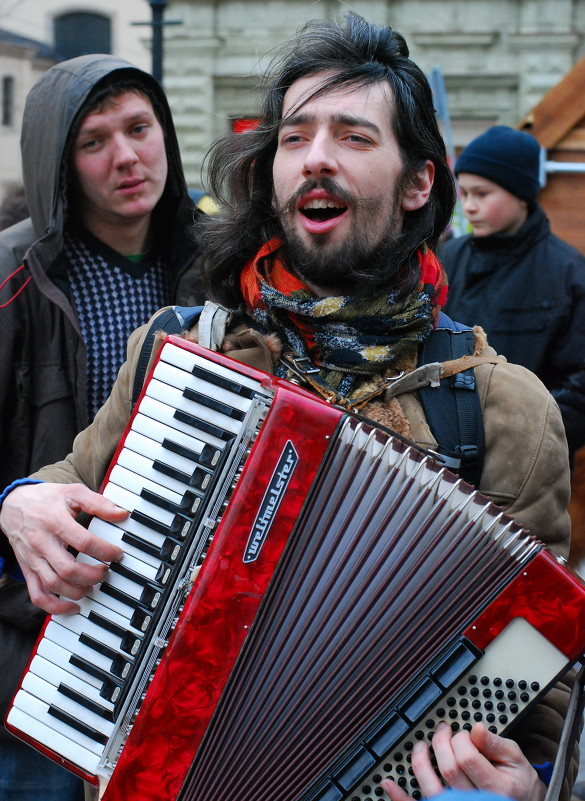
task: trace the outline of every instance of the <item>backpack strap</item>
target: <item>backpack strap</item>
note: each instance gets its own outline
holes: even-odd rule
[[[170,334],[178,334],[190,328],[198,319],[202,311],[203,306],[184,307],[174,306],[160,312],[152,321],[141,348],[134,379],[132,397],[132,410],[135,406],[143,386],[156,334],[160,331]]]
[[[468,483],[477,486],[481,477],[485,447],[483,418],[473,366],[442,380],[437,384],[424,387],[419,390],[419,396],[430,428],[438,444],[438,455],[447,467],[457,473]],[[441,312],[438,324],[422,347],[419,356],[419,364],[450,361],[456,362],[463,357],[472,355],[475,348],[475,336],[472,329],[454,322]]]

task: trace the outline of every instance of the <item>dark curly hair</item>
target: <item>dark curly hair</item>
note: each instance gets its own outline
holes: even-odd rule
[[[385,81],[391,86],[394,102],[392,126],[404,163],[405,184],[414,181],[428,159],[435,165],[435,181],[428,201],[422,208],[405,213],[402,233],[398,238],[394,271],[372,280],[367,287],[368,294],[389,287],[409,290],[418,278],[417,251],[424,243],[433,248],[450,221],[455,201],[455,186],[434,111],[432,93],[425,75],[409,57],[408,47],[403,37],[391,28],[371,23],[354,13],[348,13],[343,24],[332,21],[315,20],[308,23],[292,41],[284,45],[272,62],[264,81],[265,95],[258,128],[227,136],[214,143],[207,156],[209,188],[220,204],[220,212],[203,221],[198,233],[202,237],[206,254],[205,272],[210,295],[228,307],[240,306],[239,274],[243,263],[254,256],[262,244],[282,231],[273,209],[272,168],[285,93],[300,78],[325,73],[330,75],[308,100],[340,87],[362,87]]]

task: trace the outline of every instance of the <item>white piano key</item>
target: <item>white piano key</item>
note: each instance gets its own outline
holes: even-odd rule
[[[158,567],[147,563],[140,559],[126,553],[120,562],[114,563],[121,565],[148,580],[155,583],[157,582]],[[100,561],[86,554],[79,553],[75,560],[88,564],[100,564]]]
[[[242,386],[252,390],[256,393],[266,395],[259,381],[239,373],[237,375],[232,371],[221,365],[215,363],[211,364],[208,360],[192,352],[175,346],[171,344],[166,344],[161,351],[161,359],[190,373],[195,365],[209,371],[211,366],[213,373],[231,381],[236,381]]]
[[[86,660],[107,673],[111,673],[113,660],[109,657],[80,642],[80,636],[52,620],[45,629],[45,637],[60,645],[71,653]],[[125,660],[131,664],[132,660],[130,656],[124,655]]]
[[[97,699],[90,697],[87,692],[87,687],[75,688],[67,679],[67,673],[64,680],[59,678],[60,672],[57,667],[54,671],[47,670],[44,675],[29,671],[22,681],[22,689],[49,705],[53,704],[97,731],[111,738],[115,725],[112,720],[97,713],[67,695],[59,689],[62,684],[79,693],[85,699],[102,707],[106,713],[112,713],[115,706],[98,695]]]
[[[39,742],[89,774],[96,775],[99,762],[103,748],[97,753],[83,746],[81,741],[90,740],[79,733],[69,729],[65,734],[48,725],[15,706],[9,711],[8,722],[18,730]],[[72,740],[67,734],[76,738]],[[59,720],[54,722],[60,724]]]
[[[251,405],[251,399],[243,397],[231,391],[177,368],[165,361],[160,361],[154,371],[154,378],[180,390],[191,389],[211,399],[225,404],[243,413],[247,412]]]
[[[157,569],[160,563],[159,559],[139,549],[132,545],[122,541],[125,530],[116,525],[100,520],[97,518],[93,518],[89,526],[90,531],[103,539],[124,549],[126,555],[132,556],[140,559],[155,569]]]
[[[105,746],[87,735],[55,717],[49,713],[49,705],[26,691],[20,690],[15,697],[14,704],[17,708],[24,712],[41,724],[69,739],[77,742],[85,749],[93,753],[99,757],[103,752]],[[51,737],[44,742],[50,747],[54,747]]]
[[[22,682],[22,689],[45,703],[49,706],[53,705],[109,738],[113,732],[115,724],[87,708],[60,692],[58,688],[44,679],[28,671]]]
[[[87,594],[88,598],[112,610],[122,616],[126,617],[130,620],[135,610],[135,605],[127,603],[117,598],[113,597],[101,589],[101,585],[95,585]],[[138,603],[138,599],[134,600]]]
[[[123,466],[118,463],[111,472],[109,479],[108,489],[111,483],[137,496],[138,499],[137,504],[140,499],[140,493],[144,488],[152,490],[151,491],[177,505],[181,504],[186,488],[183,484],[176,482],[177,486],[180,488],[180,492],[174,491],[168,487],[150,480],[139,473],[133,471]],[[134,461],[136,468],[141,466],[137,463],[141,458],[134,454],[134,458],[130,456],[129,461]],[[133,506],[131,507],[123,507],[131,510],[138,507]],[[129,498],[128,503],[132,502]]]
[[[159,573],[158,569],[141,559],[129,554],[125,554],[125,555],[119,564],[133,571],[137,574],[142,576],[153,582],[157,582],[157,577]]]
[[[226,442],[220,438],[206,431],[198,429],[176,418],[173,407],[169,404],[146,395],[142,399],[138,408],[139,412],[148,420],[152,420],[169,427],[172,431],[176,431],[187,436],[196,436],[196,438],[221,450],[225,448]],[[146,430],[142,429],[147,435],[147,426]]]
[[[145,587],[138,582],[134,581],[127,577],[110,570],[106,575],[102,583],[104,583],[117,588],[132,598],[138,601]],[[158,589],[157,592],[159,600],[162,593],[162,589]],[[156,608],[157,604],[154,604],[153,608]]]
[[[166,403],[175,409],[183,411],[204,422],[215,426],[232,435],[237,435],[242,429],[242,422],[215,411],[199,403],[185,398],[179,389],[152,378],[146,389],[146,395]]]
[[[184,433],[176,428],[167,425],[141,413],[135,415],[132,425],[132,432],[158,443],[162,445],[166,439],[199,455],[209,443],[199,437]],[[158,404],[158,401],[150,401],[154,404]],[[190,429],[194,433],[195,429]]]
[[[37,654],[32,661],[30,667],[31,672],[57,688],[63,683],[78,692],[92,702],[98,704],[108,711],[113,713],[114,709],[114,704],[100,696],[98,688],[67,671],[58,665],[52,663]]]
[[[162,443],[157,441],[137,432],[133,429],[126,438],[124,444],[124,448],[143,457],[151,463],[159,461],[186,474],[191,474],[198,467],[197,463],[193,460],[180,455],[162,446]],[[160,479],[161,474],[155,471],[154,474]],[[128,465],[124,465],[130,469],[134,469]],[[197,454],[202,451],[192,451]],[[142,474],[148,477],[152,477],[146,474]],[[119,460],[119,465],[123,462]],[[178,493],[182,490],[176,490]]]
[[[125,449],[121,451],[116,470],[126,469],[134,475],[137,474],[142,480],[142,487],[150,490],[158,495],[165,497],[172,492],[178,494],[181,504],[187,493],[194,494],[197,489],[187,483],[196,467],[194,463],[187,460],[181,460],[191,466],[177,468],[173,462],[177,462],[179,457],[164,460],[164,454],[161,454],[160,460],[171,467],[175,467],[187,475],[185,482],[153,468],[153,461],[144,456],[129,449]],[[127,479],[118,474],[110,480],[134,491],[131,486],[127,486]],[[206,480],[201,488],[204,492],[211,483],[212,474],[203,471]],[[186,507],[185,514],[193,514],[192,508]],[[195,504],[195,514],[200,505],[199,499]]]
[[[143,635],[142,631],[131,625],[131,617],[134,610],[129,607],[125,607],[126,614],[122,614],[86,595],[77,602],[80,608],[80,616],[87,619],[92,612],[126,630],[131,635]]]
[[[164,536],[129,518],[124,522],[124,527],[121,523],[114,525],[94,517],[89,526],[89,530],[106,540],[121,547],[126,553],[139,559],[157,569],[161,563],[160,558],[152,555],[129,543],[122,540],[123,535],[127,532],[132,533],[154,546],[161,547],[164,541]]]
[[[121,638],[121,636],[92,621],[80,614],[74,615],[62,615],[54,616],[53,620],[73,632],[79,635],[83,633],[101,642],[105,645],[119,652],[123,655],[129,652],[122,650],[122,639],[129,629],[125,628]],[[130,632],[128,636],[134,636],[134,639],[138,638],[139,632]],[[134,656],[136,652],[129,654]]]
[[[104,683],[100,679],[87,673],[81,669],[71,664],[70,659],[72,653],[63,647],[45,637],[39,642],[37,649],[37,655],[43,658],[48,662],[57,666],[69,674],[93,686],[99,691]]]
[[[115,650],[120,650],[120,638],[108,631],[101,629],[87,619],[80,615],[54,615],[53,620],[72,632],[77,634],[86,633],[95,639],[98,639],[106,645]]]
[[[171,536],[179,541],[188,534],[191,524],[190,520],[159,507],[135,494],[127,489],[116,484],[111,481],[105,488],[103,494],[115,503],[130,512],[139,512],[161,525],[169,531],[159,532],[154,528],[148,530],[163,536]],[[120,527],[132,531],[131,523],[135,521],[130,517],[125,520],[119,522]],[[142,525],[149,528],[149,522],[137,521]]]

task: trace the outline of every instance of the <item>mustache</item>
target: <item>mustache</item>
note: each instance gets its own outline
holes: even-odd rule
[[[277,215],[281,215],[285,214],[290,215],[294,213],[301,197],[310,192],[319,189],[334,197],[346,206],[360,206],[360,200],[337,184],[334,180],[328,177],[318,179],[309,179],[300,186],[289,199],[280,205],[275,207],[275,211]]]

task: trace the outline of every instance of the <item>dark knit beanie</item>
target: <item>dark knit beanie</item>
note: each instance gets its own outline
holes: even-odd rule
[[[532,135],[506,126],[494,126],[471,142],[462,152],[456,162],[454,171],[456,176],[463,172],[481,176],[499,185],[518,198],[533,203],[537,201],[540,188],[539,179],[540,145]]]

